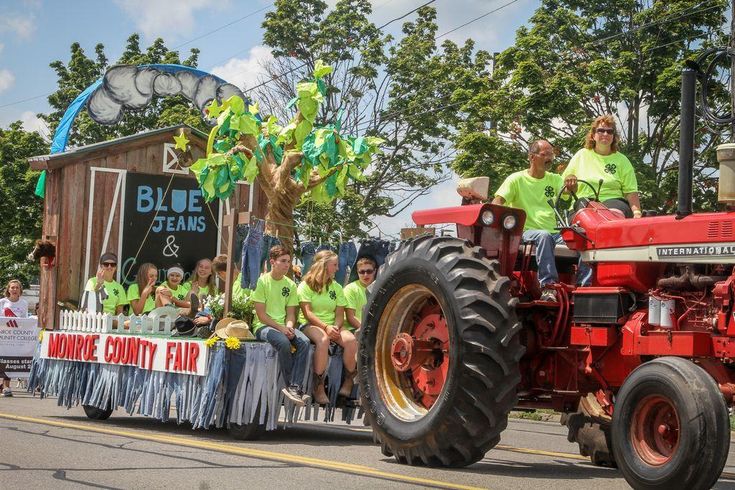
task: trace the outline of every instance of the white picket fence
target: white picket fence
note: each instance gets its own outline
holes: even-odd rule
[[[122,314],[116,315],[79,311],[62,310],[60,314],[60,331],[74,331],[104,333],[133,334],[163,334],[170,335],[176,315],[169,311],[159,311],[155,310],[148,315],[139,316],[135,315],[127,316]],[[124,326],[127,320],[129,327]]]

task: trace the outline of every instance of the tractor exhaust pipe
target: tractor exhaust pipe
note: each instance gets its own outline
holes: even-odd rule
[[[692,185],[693,159],[695,128],[695,102],[697,69],[689,65],[682,70],[681,92],[680,127],[679,160],[678,189],[677,220],[692,214]]]

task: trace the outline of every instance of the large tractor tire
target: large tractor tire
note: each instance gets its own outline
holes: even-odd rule
[[[576,442],[579,447],[579,451],[582,456],[589,457],[592,463],[597,466],[612,467],[617,467],[613,453],[611,439],[611,426],[612,418],[605,414],[593,394],[589,394],[580,400],[577,412],[562,415],[561,423],[568,427],[568,442]]]
[[[651,490],[679,488],[690,490],[710,489],[721,475],[728,454],[730,435],[728,412],[722,395],[714,379],[700,367],[685,359],[673,357],[663,357],[648,362],[635,369],[625,381],[617,396],[612,423],[612,442],[615,459],[626,480],[633,488]]]
[[[87,417],[93,420],[101,420],[99,421],[107,420],[111,415],[114,409],[110,408],[106,409],[101,409],[97,407],[90,405],[83,405],[83,408]]]
[[[362,403],[376,439],[384,455],[393,455],[399,463],[414,465],[461,467],[478,461],[499,442],[501,432],[507,427],[507,415],[517,402],[516,388],[520,380],[519,361],[524,351],[518,336],[521,327],[514,309],[516,301],[509,293],[509,278],[500,275],[498,263],[485,258],[482,250],[456,238],[421,237],[406,243],[388,258],[371,290],[363,318],[358,359]]]

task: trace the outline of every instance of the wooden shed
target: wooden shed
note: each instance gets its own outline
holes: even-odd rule
[[[230,213],[229,204],[216,200],[209,204],[205,203],[193,174],[180,160],[181,152],[175,148],[173,137],[183,130],[190,141],[194,161],[204,155],[206,148],[206,135],[186,125],[179,125],[85,146],[61,153],[33,157],[28,160],[33,170],[47,170],[42,233],[42,238],[56,244],[56,261],[54,267],[41,270],[39,312],[40,325],[49,329],[57,327],[60,301],[77,302],[88,278],[95,275],[102,252],[115,252],[118,257],[117,280],[126,286],[134,281],[138,266],[144,262],[152,262],[159,267],[159,281],[165,280],[165,269],[179,262],[188,275],[197,259],[227,252],[228,228],[223,226],[225,214]],[[238,211],[249,211],[263,217],[265,208],[264,195],[243,181],[239,187]]]

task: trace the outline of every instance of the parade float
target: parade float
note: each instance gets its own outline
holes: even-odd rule
[[[292,250],[295,205],[308,200],[327,202],[341,196],[349,179],[360,179],[381,140],[341,135],[340,120],[325,126],[315,124],[319,108],[327,90],[324,78],[332,69],[318,62],[312,78],[298,84],[291,104],[296,115],[282,128],[273,116],[263,117],[238,88],[211,74],[181,65],[112,66],[102,78],[82,92],[68,108],[54,136],[51,154],[29,159],[33,169],[44,170],[36,193],[45,197],[42,240],[55,246],[55,259],[41,270],[42,296],[38,314],[44,334],[32,364],[28,389],[43,396],[57,396],[59,406],[82,406],[90,419],[104,420],[117,410],[167,421],[188,422],[196,429],[227,426],[235,437],[249,440],[277,427],[280,418],[288,424],[305,419],[334,421],[339,401],[342,419],[348,422],[361,415],[357,402],[337,398],[343,375],[340,351],[330,357],[326,386],[330,401],[321,411],[319,405],[293,406],[280,390],[286,385],[279,371],[276,351],[267,343],[254,341],[245,322],[228,322],[233,272],[228,266],[222,318],[214,318],[210,338],[175,336],[175,311],[159,308],[144,316],[108,315],[89,308],[76,311],[63,307],[77,298],[100,253],[116,249],[120,262],[117,279],[130,284],[137,265],[148,260],[157,264],[164,278],[166,267],[178,262],[191,269],[193,258],[225,253],[233,257],[238,223],[257,217]],[[141,110],[155,97],[184,95],[212,127],[209,136],[183,125],[65,151],[73,121],[84,107],[93,121],[102,124],[118,124],[126,110]],[[302,387],[311,392],[313,372],[307,368]]]

